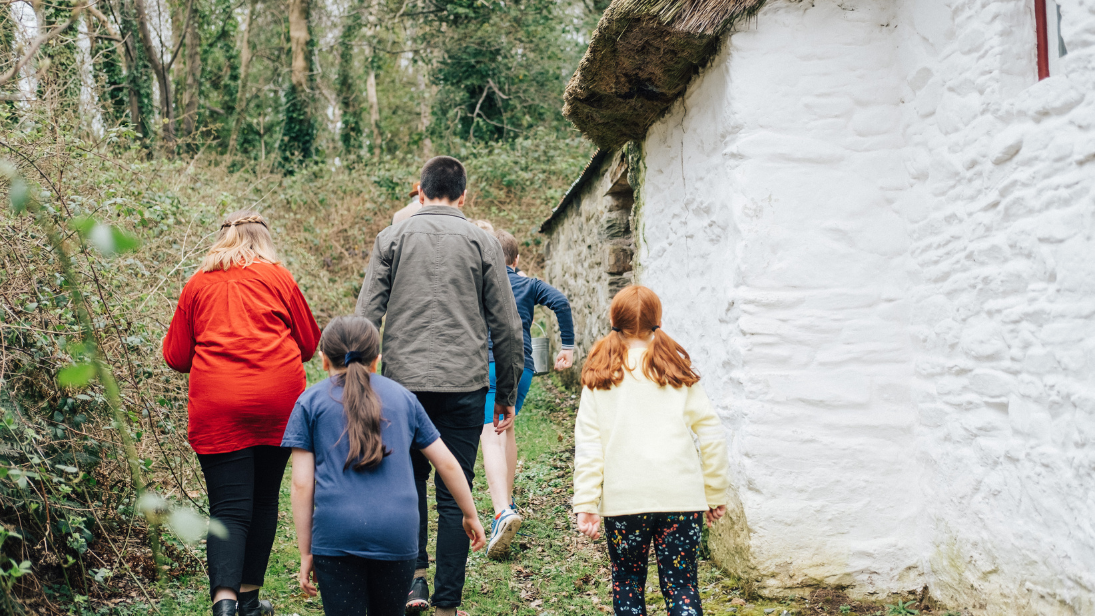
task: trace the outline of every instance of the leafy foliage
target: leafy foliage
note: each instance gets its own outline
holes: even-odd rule
[[[280,144],[281,168],[291,171],[301,162],[310,159],[314,153],[316,129],[308,98],[304,93],[299,91],[295,85],[290,84],[285,96],[284,115],[284,122]]]
[[[123,63],[123,59],[118,51],[119,47],[114,41],[97,36],[92,47],[93,60],[97,84],[100,94],[100,100],[107,123],[111,126],[116,126],[123,122],[128,111],[129,102]]]
[[[337,86],[341,111],[341,123],[339,134],[343,153],[350,156],[358,154],[362,147],[363,121],[363,103],[360,91],[360,71],[355,62],[355,44],[361,32],[363,4],[362,0],[357,0],[351,7],[345,19],[338,45],[338,77]]]
[[[898,600],[896,604],[892,605],[886,605],[887,613],[892,616],[910,616],[919,614],[919,610],[911,608],[914,604],[914,600],[902,601]]]
[[[126,63],[127,67],[126,80],[131,101],[129,123],[146,142],[153,138],[152,121],[154,115],[152,99],[152,71],[143,47],[139,42],[140,36],[134,0],[119,0],[119,16],[120,34],[126,42],[125,48],[127,52]]]
[[[562,91],[584,48],[580,31],[581,24],[567,14],[565,5],[551,0],[529,0],[482,2],[466,0],[449,1],[438,20],[448,34],[443,39],[440,59],[432,79],[440,88],[433,108],[438,131],[469,139],[512,139],[534,127],[549,127],[557,131],[568,125],[559,112]]]
[[[234,13],[234,3],[229,0],[210,0],[208,5],[196,0],[201,44],[200,54],[202,70],[198,95],[200,103],[198,119],[203,139],[225,147],[233,121],[240,76],[240,53],[237,43],[239,24]],[[180,76],[180,84],[175,87],[177,92],[183,92]]]
[[[375,235],[403,204],[425,156],[441,151],[462,158],[469,171],[468,214],[512,231],[524,245],[526,270],[538,271],[538,227],[587,160],[593,148],[563,121],[558,110],[561,88],[578,57],[588,11],[577,3],[524,0],[515,7],[467,1],[435,4],[419,0],[349,0],[348,6],[313,3],[310,84],[298,91],[289,78],[286,3],[254,3],[248,47],[254,54],[242,89],[240,6],[228,0],[193,0],[202,61],[196,132],[182,149],[167,151],[157,137],[164,113],[153,100],[152,69],[140,39],[134,0],[99,1],[108,23],[84,14],[85,26],[31,63],[34,70],[77,68],[80,55],[63,56],[82,31],[95,35],[90,48],[98,99],[80,102],[80,86],[26,103],[0,105],[0,203],[0,260],[0,521],[0,613],[96,613],[110,602],[138,599],[155,604],[162,590],[155,580],[200,575],[205,548],[193,541],[208,530],[201,474],[186,438],[187,379],[165,367],[158,346],[173,313],[177,294],[208,247],[220,216],[245,205],[259,208],[271,222],[280,255],[297,280],[321,324],[352,309]],[[15,31],[8,12],[0,12],[0,43],[12,49]],[[187,99],[184,65],[171,72],[179,106]],[[238,153],[227,156],[227,139],[239,119]],[[66,19],[72,4],[55,3],[53,19]],[[375,97],[365,97],[367,75],[375,75]],[[87,105],[97,105],[104,122],[97,128]],[[478,116],[473,109],[485,87],[490,89]]]

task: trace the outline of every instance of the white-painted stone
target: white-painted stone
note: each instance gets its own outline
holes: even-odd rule
[[[664,328],[689,350],[728,429],[733,479],[748,527],[746,551],[767,589],[778,590],[816,583],[850,584],[858,593],[916,590],[925,585],[942,602],[980,614],[1095,614],[1095,187],[1095,0],[1060,0],[1069,54],[1061,60],[1062,74],[1037,82],[1031,3],[1026,0],[770,0],[751,27],[737,31],[677,104],[645,138],[636,234],[639,281],[657,291],[665,303]]]

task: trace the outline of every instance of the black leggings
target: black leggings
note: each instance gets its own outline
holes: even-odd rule
[[[665,602],[668,616],[699,616],[703,614],[697,576],[697,554],[702,532],[702,513],[655,513],[608,517],[604,519],[612,571],[614,610],[616,615],[646,616],[645,590],[649,549],[652,539],[658,566],[660,586]]]
[[[400,561],[381,561],[352,556],[316,556],[312,557],[325,616],[403,616],[409,589],[415,569],[415,559]]]
[[[230,588],[238,594],[242,584],[262,586],[277,527],[279,494],[283,475],[291,449],[271,446],[256,446],[233,452],[216,454],[198,454],[208,491],[211,517],[221,522],[229,532],[227,538],[222,539],[210,534],[207,539],[207,557],[211,599],[217,588]]]

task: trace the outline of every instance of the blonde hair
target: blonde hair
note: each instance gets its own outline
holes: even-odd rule
[[[495,230],[493,226],[488,220],[482,219],[478,219],[472,220],[470,222],[480,228],[493,234]]]
[[[255,211],[246,209],[230,213],[224,219],[213,246],[200,264],[199,271],[208,272],[228,269],[233,266],[246,267],[257,261],[280,264],[265,219]]]

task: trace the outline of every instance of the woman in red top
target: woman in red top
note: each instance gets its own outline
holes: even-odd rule
[[[183,290],[162,348],[165,360],[172,369],[189,374],[189,440],[199,459],[209,492],[210,514],[228,529],[228,538],[207,537],[207,554],[213,612],[217,616],[259,616],[274,613],[270,602],[257,600],[277,527],[277,510],[282,476],[291,450],[280,447],[285,427],[298,396],[305,390],[306,380],[303,363],[312,358],[321,333],[308,305],[290,273],[278,262],[266,221],[254,211],[244,210],[228,214],[208,255]]]

